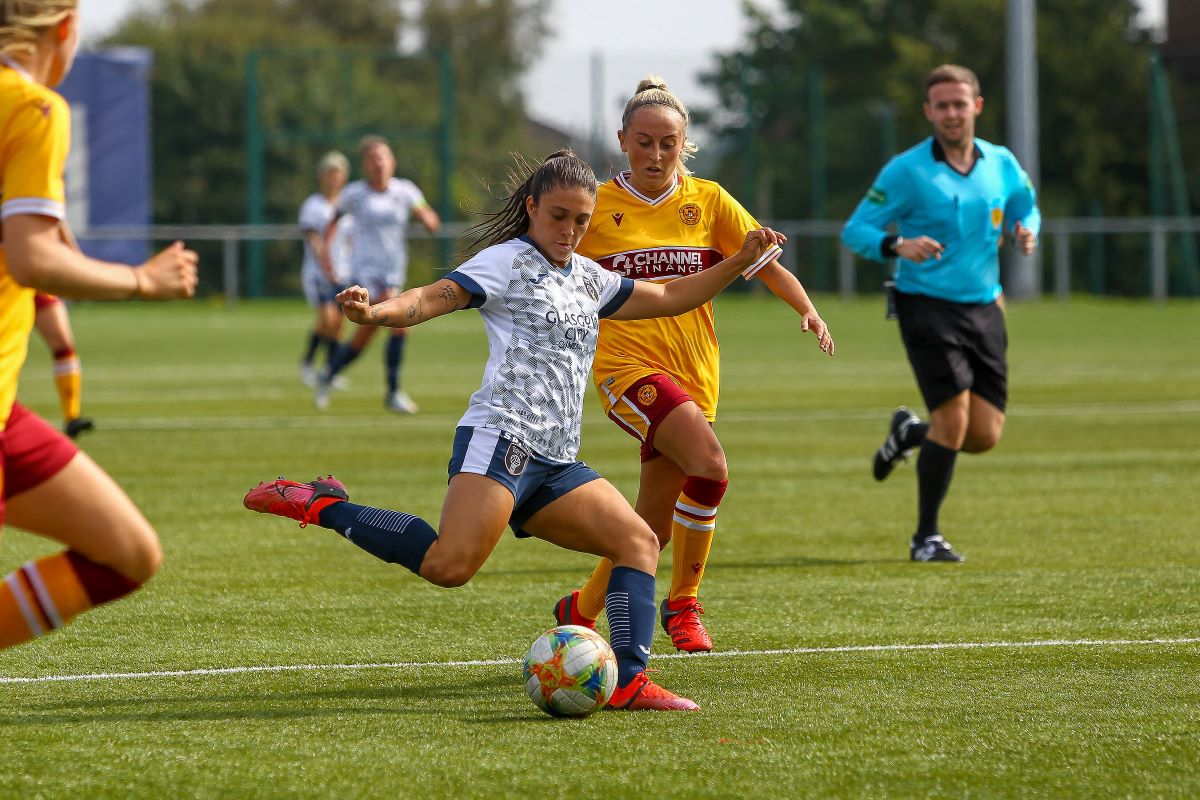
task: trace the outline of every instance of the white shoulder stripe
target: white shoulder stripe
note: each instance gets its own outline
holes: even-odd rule
[[[60,220],[65,218],[65,207],[64,203],[42,198],[13,198],[0,205],[0,220],[16,215],[37,215],[53,217]]]

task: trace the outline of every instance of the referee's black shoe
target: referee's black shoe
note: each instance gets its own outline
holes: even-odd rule
[[[920,419],[906,407],[900,406],[894,413],[890,423],[888,436],[876,452],[873,461],[873,477],[878,481],[883,481],[889,476],[898,461],[906,459],[911,452],[913,448],[903,448],[903,442],[909,427],[920,423]]]
[[[955,552],[939,533],[935,535],[921,539],[913,538],[910,543],[910,557],[913,562],[965,562],[965,557]]]

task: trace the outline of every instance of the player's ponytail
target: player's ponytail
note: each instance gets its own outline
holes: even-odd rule
[[[639,82],[632,97],[626,103],[622,117],[622,130],[627,132],[634,112],[641,107],[651,105],[660,105],[672,109],[682,117],[685,136],[683,145],[680,151],[676,169],[682,175],[692,175],[691,170],[687,168],[686,163],[699,149],[697,144],[686,138],[686,129],[690,122],[690,116],[686,107],[678,97],[670,91],[665,80],[658,75],[649,74]]]
[[[501,243],[525,234],[529,231],[530,223],[525,201],[531,196],[537,204],[545,192],[560,188],[582,188],[595,197],[598,189],[597,180],[590,166],[568,148],[551,153],[540,165],[535,165],[518,153],[513,153],[514,162],[506,170],[505,189],[509,192],[498,212],[481,214],[485,218],[467,232],[475,237],[468,248],[473,249],[481,245],[485,247]]]
[[[78,0],[0,0],[0,56],[22,59],[31,57],[36,52],[37,42],[42,30],[60,22],[76,9]]]

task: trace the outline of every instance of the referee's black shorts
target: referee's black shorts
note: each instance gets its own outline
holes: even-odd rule
[[[896,292],[896,304],[899,327],[915,377],[927,408],[932,410],[965,390],[973,392],[1002,411],[1007,407],[1007,335],[1003,313],[996,302],[984,304],[962,304],[921,295]]]

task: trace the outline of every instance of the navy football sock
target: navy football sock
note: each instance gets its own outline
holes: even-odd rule
[[[655,576],[626,566],[616,566],[612,571],[605,599],[605,607],[610,629],[610,643],[618,663],[618,687],[624,687],[638,674],[646,670],[655,626],[655,607],[654,602]]]
[[[399,385],[399,372],[402,361],[406,336],[389,336],[385,354],[386,377],[389,395],[396,392]]]
[[[322,341],[325,347],[325,357],[327,366],[332,364],[340,344],[339,340],[335,337],[324,337]]]
[[[323,338],[313,330],[309,336],[308,342],[301,362],[306,365],[311,365],[313,361],[316,351]]]
[[[914,541],[920,541],[939,533],[938,518],[940,507],[948,491],[951,481],[955,462],[958,451],[947,448],[931,440],[927,440],[922,444],[917,461],[919,521]]]
[[[332,356],[326,369],[325,379],[330,379],[336,375],[343,369],[359,357],[362,351],[354,349],[349,343],[339,345]]]
[[[336,502],[319,511],[319,524],[337,532],[362,549],[386,562],[400,564],[417,575],[426,552],[437,538],[437,531],[421,518],[405,513],[344,502]]]

